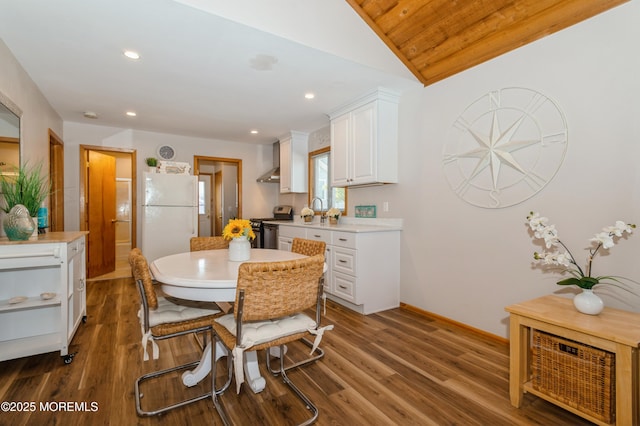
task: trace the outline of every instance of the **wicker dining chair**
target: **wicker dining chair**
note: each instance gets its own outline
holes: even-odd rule
[[[132,272],[138,288],[141,301],[141,309],[139,313],[143,335],[142,340],[145,355],[144,359],[148,360],[147,347],[148,340],[152,341],[153,353],[153,358],[157,359],[159,355],[158,347],[155,340],[161,340],[193,333],[207,332],[213,342],[212,327],[213,320],[222,314],[219,310],[198,308],[177,304],[166,298],[157,296],[147,261],[143,254],[131,251],[129,257],[132,268]],[[135,382],[136,409],[139,416],[151,416],[207,398],[211,396],[211,390],[198,396],[151,410],[144,410],[141,405],[141,400],[144,396],[140,391],[140,387],[143,382],[177,371],[196,367],[200,359],[189,363],[142,375]]]
[[[229,241],[225,239],[221,236],[209,236],[207,237],[192,237],[190,240],[190,251],[210,250],[221,249],[227,249],[229,246]]]
[[[238,394],[244,381],[243,364],[243,353],[278,346],[282,352],[285,344],[297,340],[310,333],[316,336],[316,345],[320,342],[324,331],[333,326],[321,328],[317,321],[302,312],[315,306],[318,310],[321,302],[321,277],[324,265],[324,256],[317,255],[300,259],[274,262],[246,262],[239,266],[234,312],[218,318],[213,322],[214,338],[225,346],[231,355],[227,361],[227,380],[221,388],[216,386],[217,366],[215,343],[212,353],[212,400],[224,424],[230,424],[220,395],[228,389],[234,374],[236,381],[236,390]],[[318,410],[308,397],[297,388],[288,377],[281,357],[280,371],[283,380],[313,414],[312,418],[301,424],[310,424],[318,418]]]
[[[207,236],[205,237],[192,237],[190,240],[190,251],[213,250],[224,249],[228,249],[230,241],[221,236]],[[230,311],[233,307],[232,303],[224,302],[216,302],[219,308],[226,313]]]
[[[326,243],[322,241],[304,239],[296,237],[292,240],[291,252],[309,256],[322,255],[325,259],[326,247]],[[310,357],[286,366],[285,371],[319,360],[324,356],[324,350],[318,346],[312,353]],[[276,351],[266,350],[266,362],[268,370],[275,376],[281,372],[272,368],[272,357],[277,354],[277,358],[284,355]],[[314,343],[305,337],[299,340],[311,349]],[[316,310],[316,319],[319,325],[321,321],[321,310]],[[324,273],[321,278],[323,289],[324,287]],[[322,294],[323,301],[325,296],[323,292]]]

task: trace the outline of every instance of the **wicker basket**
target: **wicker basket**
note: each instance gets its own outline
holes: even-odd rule
[[[613,423],[615,419],[615,354],[533,329],[532,344],[532,385],[534,389],[552,398],[606,423]]]

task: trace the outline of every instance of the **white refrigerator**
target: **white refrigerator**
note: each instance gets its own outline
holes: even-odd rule
[[[142,229],[142,242],[141,249],[149,263],[162,256],[190,251],[190,238],[198,235],[198,181],[196,176],[172,174],[149,173],[145,172],[143,178]]]

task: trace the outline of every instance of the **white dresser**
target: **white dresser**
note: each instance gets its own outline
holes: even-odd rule
[[[86,320],[86,280],[85,257],[85,236],[88,232],[53,232],[40,235],[37,240],[19,241],[10,241],[5,237],[0,238],[0,361],[59,350],[66,364],[72,362],[72,354],[69,354],[68,347],[80,322]]]
[[[392,227],[348,225],[327,226],[299,224],[279,225],[279,250],[290,250],[292,241],[296,237],[324,241],[327,245],[325,258],[328,266],[325,276],[325,291],[330,299],[363,314],[368,314],[398,307],[400,288],[400,227]]]

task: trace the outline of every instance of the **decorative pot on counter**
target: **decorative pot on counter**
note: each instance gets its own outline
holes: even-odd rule
[[[576,295],[573,300],[574,305],[579,312],[586,314],[593,315],[597,315],[603,311],[604,305],[603,301],[599,296],[594,293],[592,289],[583,289],[582,292]]]
[[[36,231],[36,239],[37,237],[37,227],[30,215],[25,205],[17,204],[8,212],[3,222],[3,228],[9,240],[14,241],[21,241],[28,240]]]
[[[338,223],[338,218],[336,217],[329,217],[329,224],[332,225],[337,225]]]
[[[312,222],[313,220],[313,216],[304,216],[304,222]]]
[[[246,261],[250,259],[251,243],[247,237],[238,237],[230,240],[229,245],[229,260],[237,262]]]

